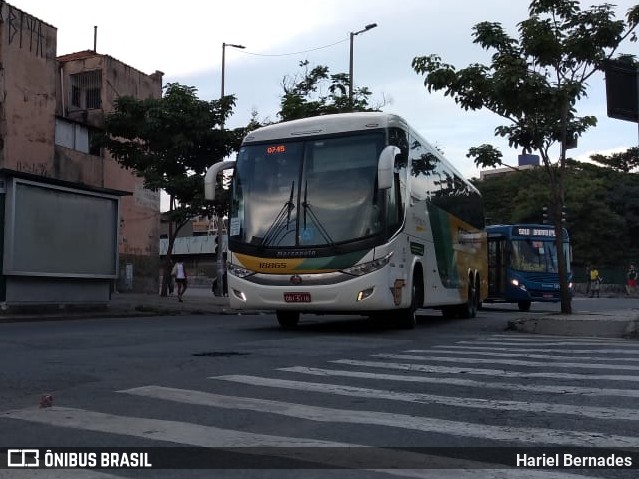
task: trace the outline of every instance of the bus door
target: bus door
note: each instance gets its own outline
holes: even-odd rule
[[[505,293],[506,274],[505,267],[505,238],[497,237],[488,237],[488,269],[489,291],[489,297],[504,297]]]

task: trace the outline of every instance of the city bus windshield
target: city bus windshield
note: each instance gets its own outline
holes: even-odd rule
[[[229,229],[229,240],[267,248],[311,246],[330,246],[375,235],[382,231],[383,221],[376,184],[378,157],[384,145],[384,133],[372,133],[293,142],[278,142],[242,146],[238,155],[232,190]]]
[[[558,262],[557,249],[554,241],[544,241],[529,239],[524,240],[512,240],[511,263],[512,267],[517,270],[527,272],[535,272],[558,273]],[[568,259],[569,251],[569,245],[564,242],[563,249],[563,253]],[[567,259],[566,263],[569,273],[570,263]]]

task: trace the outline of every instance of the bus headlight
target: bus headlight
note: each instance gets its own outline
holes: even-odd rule
[[[392,252],[383,257],[370,262],[365,263],[341,270],[344,273],[356,276],[361,276],[373,272],[382,268],[388,264],[393,253]]]
[[[227,269],[228,273],[240,278],[242,278],[255,274],[255,272],[245,268],[229,263],[227,263]]]
[[[512,285],[526,291],[526,286],[518,280],[516,279],[512,279],[511,281]]]

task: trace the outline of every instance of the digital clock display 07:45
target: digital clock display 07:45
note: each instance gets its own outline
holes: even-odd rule
[[[286,149],[285,145],[274,145],[272,146],[268,146],[266,149],[267,154],[271,155],[272,154],[285,153]]]

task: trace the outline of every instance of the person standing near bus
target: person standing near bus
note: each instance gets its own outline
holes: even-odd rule
[[[591,284],[589,297],[595,297],[599,298],[600,288],[600,284],[602,280],[596,267],[596,266],[592,265],[590,272],[590,282]]]
[[[634,264],[630,264],[629,268],[627,272],[627,278],[626,289],[627,295],[634,294],[637,284],[637,277],[638,279],[637,271]]]
[[[182,296],[187,288],[187,275],[185,267],[182,261],[178,260],[172,268],[171,275],[175,280],[177,287],[177,296],[179,302],[183,302]]]
[[[592,270],[592,266],[588,264],[586,267],[586,290],[584,294],[589,295],[591,288],[591,279],[590,275]]]

